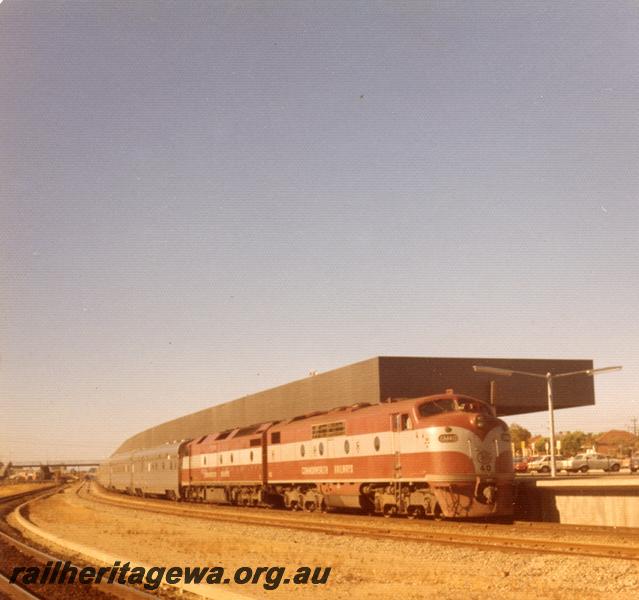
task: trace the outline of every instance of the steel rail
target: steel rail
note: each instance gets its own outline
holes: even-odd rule
[[[10,579],[0,572],[0,580],[6,589],[6,593],[12,596],[18,596],[21,598],[26,598],[30,600],[47,600],[46,596],[39,595],[32,592],[26,587],[16,582],[11,583]],[[0,591],[1,593],[3,588],[0,585]]]
[[[334,524],[305,523],[287,516],[251,516],[246,514],[236,515],[189,506],[167,506],[143,500],[122,497],[117,499],[92,493],[89,497],[96,502],[120,507],[164,514],[237,524],[286,528],[307,532],[341,536],[345,535],[397,541],[471,547],[486,550],[494,550],[506,552],[519,552],[633,560],[639,560],[639,546],[632,547],[608,544],[600,544],[539,538],[517,538],[443,531],[427,531],[425,527],[413,532],[406,530],[391,531],[388,527],[388,521],[384,521],[384,527],[345,523],[340,523],[337,529]]]
[[[157,600],[158,596],[118,582],[114,582],[110,584],[88,584],[88,586],[103,593],[103,594],[124,600],[128,600],[140,598]],[[50,554],[5,532],[0,531],[0,541],[9,544],[19,551],[25,553],[33,559],[45,563],[50,561],[54,563],[58,561],[65,563],[68,559]],[[57,486],[53,489],[49,488],[30,491],[8,497],[13,501],[29,495],[37,496],[19,505],[15,510],[19,511],[33,501],[42,500],[59,492],[61,486]],[[30,594],[34,594],[24,586],[16,582],[10,586]],[[30,597],[40,600],[47,600],[47,597],[35,594]],[[80,571],[83,567],[69,560],[70,566],[75,567]],[[4,573],[0,572],[3,579],[9,580]],[[15,530],[10,526],[11,532]]]
[[[0,496],[0,504],[4,504],[42,492],[50,491],[54,488],[57,488],[57,486],[53,485],[42,488],[40,488],[33,490],[29,490],[10,495],[4,496]]]
[[[639,543],[639,528],[631,527],[573,524],[519,520],[513,521],[493,521],[446,519],[436,521],[420,519],[414,522],[417,526],[447,530],[470,529],[478,529],[484,532],[488,526],[494,530],[498,528],[507,528],[511,534],[528,534],[536,532],[542,533],[550,531],[554,538],[557,534],[564,535],[569,534],[586,535],[600,537],[609,537],[613,535],[621,540],[633,543]],[[265,507],[249,507],[211,504],[189,503],[182,506],[196,509],[205,505],[207,512],[214,513],[221,510],[226,515],[230,510],[243,514],[253,513],[273,515],[273,510]],[[159,506],[175,506],[174,501],[158,498],[147,498],[143,500],[137,497],[132,497],[112,492],[93,482],[102,497],[111,498],[115,501],[119,499],[132,502],[139,501]],[[332,513],[333,517],[343,517],[351,520],[355,518],[370,519],[364,514],[344,514]],[[412,522],[410,518],[405,519],[399,518],[385,523],[407,523]],[[280,514],[285,518],[292,513],[282,510]]]

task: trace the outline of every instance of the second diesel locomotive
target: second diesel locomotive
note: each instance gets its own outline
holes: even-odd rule
[[[480,400],[447,390],[446,394],[374,404],[362,404],[337,408],[327,412],[307,414],[280,422],[263,423],[209,434],[196,439],[113,456],[100,467],[97,480],[105,487],[137,495],[160,495],[172,499],[240,505],[265,505],[309,510],[345,507],[389,515],[460,517],[511,516],[513,475],[511,444],[507,425],[495,416],[492,407]]]

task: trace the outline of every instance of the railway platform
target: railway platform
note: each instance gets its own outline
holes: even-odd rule
[[[632,475],[602,475],[556,477],[552,479],[545,477],[528,477],[516,478],[515,507],[515,518],[523,520],[552,522],[576,525],[598,525],[612,527],[639,527],[639,477]]]

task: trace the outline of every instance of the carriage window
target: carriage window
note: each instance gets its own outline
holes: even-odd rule
[[[348,454],[350,450],[350,445],[348,440],[345,440],[344,444],[344,448],[345,454]]]
[[[303,444],[302,444],[300,448],[300,453],[303,458],[305,455],[305,448]]]
[[[323,442],[320,442],[319,447],[319,454],[322,455],[324,454],[324,447]]]

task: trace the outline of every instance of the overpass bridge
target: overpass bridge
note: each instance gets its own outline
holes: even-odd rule
[[[5,464],[0,463],[0,480],[4,480],[10,476],[12,472],[18,471],[23,469],[32,468],[36,468],[40,470],[44,478],[50,477],[52,470],[63,468],[84,468],[97,467],[102,462],[99,460],[48,460],[44,461],[23,461],[9,462]]]
[[[51,468],[84,467],[95,467],[99,466],[103,459],[98,460],[56,460],[34,461],[23,461],[9,462],[7,465],[14,469],[45,467]]]

